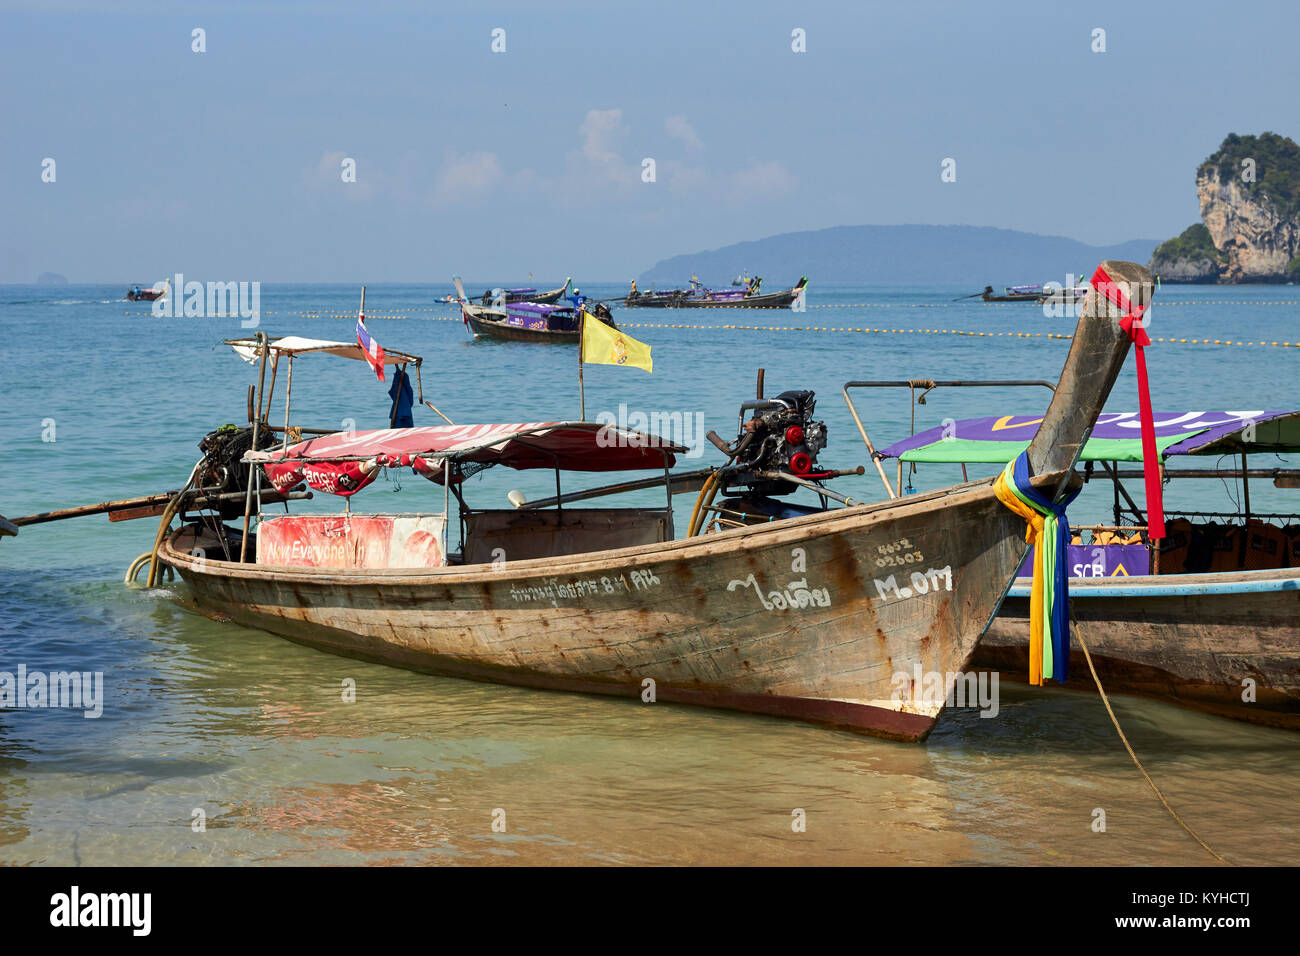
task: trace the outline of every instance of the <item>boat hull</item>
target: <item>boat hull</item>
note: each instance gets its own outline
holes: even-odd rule
[[[512,325],[501,321],[482,318],[465,312],[465,320],[475,338],[489,338],[507,341],[532,342],[544,342],[566,344],[578,343],[581,334],[576,330],[536,329]],[[605,323],[614,328],[618,328],[612,321]],[[600,321],[595,318],[590,321]]]
[[[503,322],[483,319],[472,316],[466,316],[466,321],[473,335],[477,338],[489,338],[507,341],[564,343],[572,344],[578,341],[579,335],[578,331],[564,331],[544,329],[534,329],[509,325]]]
[[[708,299],[692,300],[683,303],[683,307],[700,308],[787,308],[794,302],[798,295],[798,290],[792,289],[781,292],[729,299],[722,299],[712,300]]]
[[[591,554],[507,563],[500,571],[481,566],[412,571],[341,572],[249,565],[192,557],[186,540],[167,540],[159,556],[183,576],[198,610],[331,652],[442,675],[543,688],[677,702],[794,718],[905,741],[924,740],[944,706],[913,685],[917,673],[945,675],[944,695],[966,665],[1025,553],[1023,523],[997,501],[986,481],[897,503],[861,506],[696,538]],[[892,574],[897,586],[879,585]]]
[[[155,301],[163,295],[163,291],[143,290],[138,293],[128,291],[125,297],[127,301]]]
[[[795,288],[780,292],[750,296],[713,299],[684,290],[674,293],[642,293],[628,296],[624,301],[624,306],[631,308],[787,308],[795,302],[800,290]]]
[[[524,302],[530,302],[538,304],[554,304],[558,302],[568,286],[563,286],[548,292],[537,293],[519,292],[508,292],[504,294],[501,301],[505,304]],[[483,307],[491,307],[494,301],[491,291],[486,291],[476,299]]]
[[[1070,588],[1073,630],[1086,644],[1106,691],[1136,694],[1262,725],[1300,729],[1300,569],[1217,573],[1072,580]],[[1028,579],[1020,579],[976,652],[973,663],[1024,679],[1028,663]],[[1092,679],[1076,639],[1070,661],[1070,687],[1091,688]],[[1254,702],[1243,701],[1248,679],[1254,682]]]
[[[628,296],[623,303],[626,308],[678,308],[691,307],[692,301],[690,292],[681,291],[673,294],[640,293]]]
[[[540,294],[527,301],[532,301],[539,304],[555,304],[560,300],[561,296],[565,290],[564,286],[551,291]]]

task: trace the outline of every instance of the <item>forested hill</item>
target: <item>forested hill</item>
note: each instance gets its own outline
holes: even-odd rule
[[[999,286],[1064,281],[1067,273],[1089,277],[1099,262],[1108,257],[1147,263],[1158,240],[1132,240],[1118,245],[1099,247],[1066,238],[989,227],[916,225],[860,225],[782,234],[712,250],[678,255],[662,260],[637,278],[640,285],[684,286],[694,273],[709,286],[724,286],[743,271],[764,276],[764,291],[793,284],[803,274],[813,282],[909,284],[955,283]]]

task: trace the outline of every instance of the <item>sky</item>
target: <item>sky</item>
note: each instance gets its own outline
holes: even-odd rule
[[[78,282],[150,282],[175,272],[210,281],[445,282],[453,272],[472,279],[624,281],[666,257],[790,231],[839,225],[913,223],[999,226],[1100,244],[1176,235],[1198,219],[1194,169],[1229,132],[1300,134],[1294,43],[1300,32],[1300,3],[1160,2],[699,2],[306,3],[74,2],[0,3],[0,283],[31,282],[48,270]],[[943,160],[955,160],[956,181],[942,182]],[[194,52],[193,30],[203,29],[206,51]],[[1105,52],[1094,52],[1096,29],[1105,30]],[[347,160],[355,161],[355,182],[342,181]],[[654,160],[654,182],[643,181],[645,159]],[[504,30],[504,52],[492,50],[497,29]]]

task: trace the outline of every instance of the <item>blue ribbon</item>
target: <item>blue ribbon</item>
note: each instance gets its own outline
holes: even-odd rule
[[[1063,683],[1067,679],[1070,644],[1069,599],[1068,592],[1068,555],[1067,548],[1070,538],[1070,528],[1065,509],[1077,496],[1080,488],[1070,492],[1061,501],[1055,502],[1043,495],[1030,482],[1028,451],[1021,453],[1014,462],[1013,478],[1017,492],[1049,521],[1055,521],[1055,555],[1051,602],[1051,614],[1049,623],[1053,654],[1053,675],[1047,675]],[[1041,560],[1043,556],[1036,553],[1035,560]]]

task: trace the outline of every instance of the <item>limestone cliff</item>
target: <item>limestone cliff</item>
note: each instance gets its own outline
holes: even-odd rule
[[[1214,154],[1199,166],[1196,181],[1202,222],[1157,248],[1150,269],[1165,281],[1238,283],[1294,281],[1300,277],[1300,146],[1288,138],[1267,132],[1259,136],[1229,135]]]
[[[1162,281],[1189,283],[1212,283],[1218,281],[1223,271],[1226,257],[1217,249],[1206,226],[1200,222],[1187,229],[1179,236],[1158,245],[1148,266],[1151,273],[1160,277]]]

